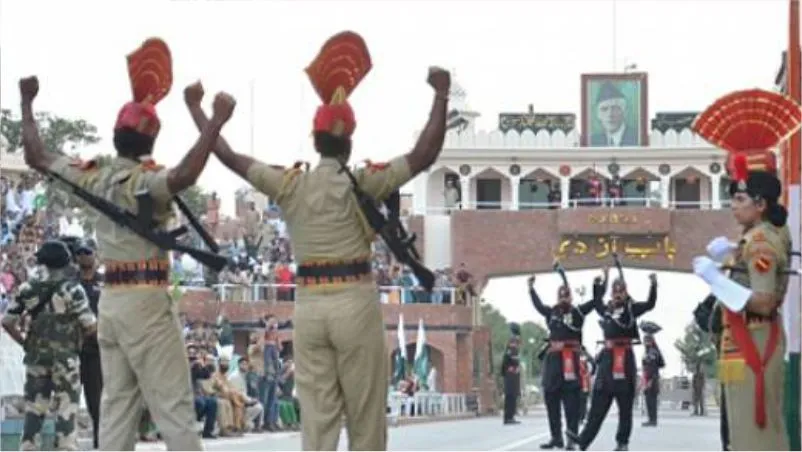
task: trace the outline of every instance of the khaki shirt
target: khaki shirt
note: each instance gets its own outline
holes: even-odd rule
[[[789,275],[784,273],[788,265],[789,253],[791,246],[791,237],[787,226],[779,228],[767,222],[763,222],[745,233],[739,247],[736,259],[738,267],[746,268],[749,272],[733,272],[733,279],[756,292],[778,294],[780,301],[784,297],[788,284]]]
[[[136,193],[143,191],[149,192],[153,198],[156,223],[166,226],[173,217],[172,195],[167,185],[168,170],[148,163],[142,163],[118,157],[113,158],[109,164],[100,168],[84,168],[79,161],[62,155],[50,166],[49,171],[56,173],[95,195],[105,199],[130,212],[136,214],[138,208],[135,197]],[[113,222],[102,214],[98,214],[96,229],[99,257],[104,260],[131,261],[139,261],[153,259],[168,259],[167,251],[160,249],[150,242]]]
[[[322,158],[318,166],[306,174],[299,169],[283,169],[256,162],[249,168],[247,179],[254,187],[273,199],[280,207],[290,235],[293,252],[300,265],[311,262],[351,260],[371,256],[371,242],[376,235],[369,231],[352,190],[351,183],[347,176],[339,173],[340,163],[332,158]],[[411,178],[411,172],[405,157],[401,156],[382,166],[376,165],[353,171],[361,190],[381,202]]]

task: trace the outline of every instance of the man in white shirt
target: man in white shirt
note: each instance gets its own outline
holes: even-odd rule
[[[245,423],[247,427],[252,427],[257,419],[259,419],[263,412],[263,406],[254,398],[248,396],[246,377],[250,364],[246,357],[240,357],[238,364],[238,371],[231,373],[228,378],[231,385],[234,389],[246,397],[245,416]]]

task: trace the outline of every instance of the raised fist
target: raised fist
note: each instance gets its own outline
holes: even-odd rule
[[[224,92],[219,92],[215,97],[213,104],[213,114],[215,119],[224,123],[230,119],[236,106],[236,100],[230,95]]]
[[[187,86],[184,90],[184,99],[187,106],[191,107],[199,105],[204,95],[204,90],[202,85],[200,81],[194,83]]]
[[[446,94],[449,92],[451,80],[450,79],[450,73],[444,69],[432,65],[429,69],[427,81],[428,84],[433,87],[436,92]]]
[[[528,287],[532,287],[534,284],[536,279],[534,275],[531,275],[527,280]]]
[[[656,273],[650,273],[649,275],[649,279],[652,284],[656,284],[657,282],[657,277]]]
[[[38,78],[34,76],[24,78],[20,79],[19,84],[20,91],[21,97],[23,102],[31,102],[36,96],[38,94],[39,86]]]

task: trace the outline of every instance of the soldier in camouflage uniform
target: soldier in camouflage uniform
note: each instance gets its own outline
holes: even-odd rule
[[[41,431],[45,417],[51,405],[51,395],[56,401],[56,449],[61,450],[77,450],[76,435],[76,421],[80,398],[80,367],[79,356],[84,336],[96,332],[96,318],[90,308],[88,297],[72,272],[70,251],[63,242],[53,241],[44,244],[37,253],[38,262],[47,267],[47,275],[41,279],[32,279],[22,285],[2,321],[3,326],[15,340],[25,348],[26,377],[24,391],[26,406],[22,446],[22,450],[36,450],[35,437]],[[32,318],[27,334],[23,335],[18,326],[19,319],[26,314]]]
[[[98,256],[105,268],[104,288],[99,305],[98,338],[103,379],[99,443],[101,450],[134,450],[141,405],[146,404],[169,450],[203,450],[195,426],[194,401],[182,332],[175,305],[169,296],[170,266],[168,251],[117,224],[103,214],[97,221]],[[213,118],[178,166],[168,169],[156,164],[150,157],[161,125],[154,106],[167,95],[172,85],[172,67],[169,49],[161,39],[152,38],[127,58],[134,99],[120,109],[114,129],[114,144],[117,154],[107,165],[100,167],[92,162],[82,162],[46,151],[37,128],[32,105],[40,86],[35,76],[20,81],[24,156],[28,165],[47,174],[56,174],[65,180],[132,213],[138,213],[137,194],[147,193],[152,201],[152,224],[154,229],[167,230],[173,218],[173,197],[195,184],[206,163],[223,125],[231,118],[236,102],[223,92],[214,97]],[[185,97],[201,96],[199,84],[185,89]]]

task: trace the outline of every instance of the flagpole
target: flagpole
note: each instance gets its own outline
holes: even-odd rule
[[[786,398],[798,402],[786,404],[786,426],[788,433],[790,450],[799,451],[801,447],[800,434],[802,427],[800,423],[800,405],[802,401],[800,387],[800,347],[800,330],[802,326],[802,282],[797,278],[789,278],[789,285],[784,302],[784,312],[786,332],[788,340],[788,359],[786,377]],[[799,250],[802,233],[802,221],[800,207],[802,200],[800,182],[802,170],[802,131],[797,130],[782,147],[784,192],[783,199],[788,209],[788,225],[792,238],[793,250]],[[802,105],[802,80],[800,68],[800,0],[789,0],[788,45],[786,56],[786,83],[788,96]]]

